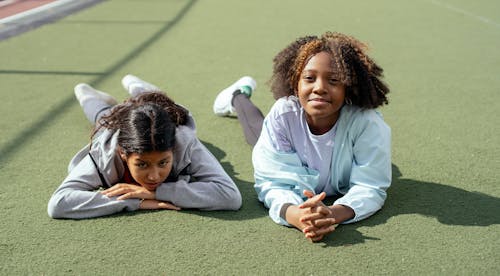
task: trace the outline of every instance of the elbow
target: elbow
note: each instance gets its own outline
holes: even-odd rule
[[[242,205],[242,200],[241,196],[238,192],[237,194],[230,196],[219,197],[219,198],[211,200],[206,206],[184,206],[184,208],[199,208],[200,210],[209,211],[214,211],[218,210],[221,211],[236,211],[240,209]],[[178,206],[183,207],[182,204],[178,204],[173,203]]]
[[[240,193],[238,192],[234,199],[233,200],[231,207],[231,210],[235,210],[235,211],[240,209],[242,205],[242,198]]]
[[[226,205],[224,209],[229,210],[236,211],[240,209],[242,205],[242,198],[240,192],[237,190],[236,189],[235,193],[230,196],[226,201]]]
[[[219,197],[220,203],[215,205],[219,205],[219,210],[227,210],[236,211],[240,209],[242,205],[242,197],[240,192],[237,186],[232,181],[232,187],[223,191],[220,191]]]
[[[54,196],[52,196],[48,204],[47,210],[49,217],[54,218],[52,219],[66,218],[64,211],[61,205],[61,199]]]
[[[60,214],[58,210],[55,206],[49,204],[49,205],[47,209],[48,215],[49,217],[54,219],[61,218]]]

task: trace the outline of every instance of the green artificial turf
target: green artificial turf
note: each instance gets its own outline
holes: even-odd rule
[[[500,3],[493,1],[438,0],[322,1],[143,0],[138,1],[106,1],[56,22],[0,42],[0,130],[0,211],[0,275],[81,275],[262,274],[323,275],[342,274],[497,275],[500,267]],[[258,81],[258,88],[252,99],[266,113],[274,102],[266,82],[270,77],[273,56],[296,37],[338,30],[353,35],[371,46],[371,55],[385,70],[386,81],[391,88],[390,104],[381,110],[392,129],[393,181],[385,207],[371,218],[356,224],[339,226],[336,231],[319,243],[308,243],[299,231],[277,225],[267,217],[267,211],[257,199],[253,187],[251,148],[246,144],[237,119],[215,117],[212,112],[212,103],[218,92],[243,75],[251,75]],[[89,139],[90,127],[73,95],[73,86],[80,82],[86,82],[122,100],[127,96],[120,84],[121,76],[131,72],[164,88],[171,97],[188,108],[196,118],[199,137],[218,158],[239,187],[243,196],[243,208],[237,212],[162,211],[126,213],[90,220],[54,220],[47,217],[46,207],[49,197],[65,177],[68,161]]]

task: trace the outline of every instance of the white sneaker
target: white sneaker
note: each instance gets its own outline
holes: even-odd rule
[[[124,76],[121,81],[124,88],[128,91],[130,95],[134,97],[142,93],[147,92],[158,92],[162,90],[156,86],[141,79],[133,75],[129,74],[125,76]]]
[[[232,104],[232,100],[234,96],[234,92],[239,91],[245,94],[250,97],[252,93],[256,88],[256,82],[251,76],[246,76],[241,78],[230,86],[221,91],[217,96],[214,102],[213,107],[214,112],[217,116],[221,116],[236,115],[236,113]]]
[[[113,106],[117,104],[117,100],[110,95],[104,92],[95,89],[89,85],[85,83],[79,83],[81,84],[77,84],[74,88],[74,92],[77,99],[82,107],[87,100],[92,99],[98,99],[103,101]]]

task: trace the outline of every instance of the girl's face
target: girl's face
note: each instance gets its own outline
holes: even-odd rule
[[[173,153],[171,149],[167,151],[155,151],[141,154],[133,153],[124,158],[134,180],[143,187],[150,191],[155,191],[158,186],[166,179],[172,170],[173,158]]]
[[[306,117],[310,130],[315,134],[322,134],[331,129],[337,120],[340,114],[340,110],[343,105],[345,98],[345,86],[337,78],[331,64],[332,60],[330,54],[326,52],[321,52],[314,55],[306,64],[300,76],[298,83],[297,94],[300,103],[306,113]]]

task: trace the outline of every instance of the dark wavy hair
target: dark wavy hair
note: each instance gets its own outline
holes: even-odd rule
[[[96,126],[92,135],[93,136],[102,128],[119,131],[118,138],[118,144],[126,155],[133,153],[140,154],[153,151],[164,151],[172,149],[175,144],[175,131],[177,126],[186,124],[188,115],[188,111],[184,108],[178,105],[166,95],[160,92],[141,93],[139,96],[130,98],[121,104],[116,105],[111,111],[111,113],[101,118]]]
[[[276,55],[273,60],[273,74],[269,82],[274,98],[276,99],[287,96],[295,95],[303,68],[314,55],[321,52],[326,52],[330,54],[332,58],[332,67],[337,74],[339,79],[346,87],[346,99],[350,100],[352,104],[364,108],[376,108],[384,104],[389,104],[386,95],[389,91],[388,86],[381,80],[383,76],[383,69],[372,60],[366,53],[368,49],[367,45],[350,36],[344,34],[333,32],[327,32],[320,37],[314,36],[307,36],[299,38],[290,44]]]

